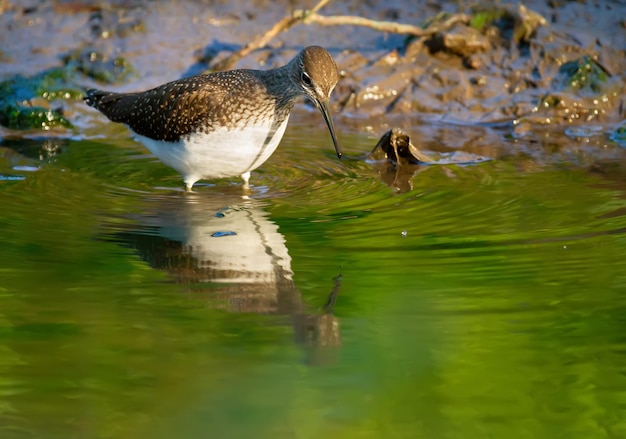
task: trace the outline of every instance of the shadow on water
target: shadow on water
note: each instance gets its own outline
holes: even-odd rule
[[[260,203],[248,197],[197,192],[149,197],[143,213],[132,218],[134,224],[130,230],[117,232],[110,237],[122,245],[135,249],[140,256],[154,268],[165,271],[194,294],[230,312],[286,315],[291,318],[296,341],[308,349],[308,363],[323,364],[332,361],[333,351],[341,345],[339,322],[332,312],[340,289],[340,276],[335,279],[335,284],[321,312],[308,309],[294,283],[291,262],[285,239]]]

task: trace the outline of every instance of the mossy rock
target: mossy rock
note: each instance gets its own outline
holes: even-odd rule
[[[33,99],[42,98],[47,101],[55,101],[62,100],[66,101],[80,99],[83,94],[83,90],[73,83],[73,72],[63,68],[55,68],[31,77],[26,77],[19,75],[13,77],[0,83],[0,124],[10,129],[23,130],[36,129],[49,130],[56,127],[62,127],[71,128],[71,124],[62,114],[61,109],[55,109],[30,104]]]
[[[120,56],[110,56],[97,50],[91,49],[78,50],[65,56],[63,60],[67,67],[75,70],[95,80],[108,84],[119,83],[126,79],[136,71],[130,63],[124,58]]]
[[[559,74],[565,88],[569,88],[575,90],[588,90],[594,93],[600,93],[609,76],[608,72],[592,58],[586,55],[576,60],[565,63],[559,69]]]
[[[22,101],[40,97],[49,101],[57,99],[79,99],[83,93],[82,89],[75,84],[73,79],[74,73],[68,69],[62,68],[54,68],[30,77],[26,77],[18,75],[4,81],[0,82],[0,102]]]
[[[507,16],[507,11],[501,8],[493,7],[494,8],[483,9],[477,10],[473,12],[470,18],[469,26],[481,32],[499,20],[500,20]]]
[[[471,14],[469,22],[469,26],[479,31],[484,32],[491,27],[496,28],[503,37],[508,39],[517,44],[528,42],[534,35],[538,27],[547,25],[548,21],[538,13],[527,8],[520,4],[515,7],[511,6],[480,6],[473,8]]]
[[[71,123],[62,115],[61,110],[41,107],[32,107],[13,105],[0,105],[0,124],[9,128],[17,130],[22,130],[39,129],[47,131],[53,128],[59,127],[72,128]]]

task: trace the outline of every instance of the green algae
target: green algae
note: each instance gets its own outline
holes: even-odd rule
[[[82,99],[85,89],[77,83],[77,75],[84,75],[101,82],[109,84],[122,81],[135,71],[128,61],[121,57],[109,58],[93,50],[75,51],[64,58],[64,66],[50,69],[29,77],[17,75],[0,82],[0,125],[16,130],[42,130],[47,131],[54,128],[61,128],[72,129],[73,125],[63,114],[63,105]]]
[[[565,87],[575,90],[586,90],[595,93],[600,93],[609,76],[608,72],[596,61],[591,57],[586,55],[578,59],[563,64],[559,69],[559,73],[562,77]]]
[[[40,129],[46,131],[56,127],[72,128],[72,124],[63,116],[62,105],[54,107],[45,105],[49,102],[70,101],[80,99],[83,91],[72,81],[73,73],[64,68],[54,68],[30,77],[17,75],[0,83],[0,124],[10,129],[21,130]]]
[[[515,7],[487,6],[482,6],[474,7],[469,21],[469,26],[482,32],[486,32],[488,28],[492,27],[497,28],[502,35],[518,44],[528,42],[536,32],[537,28],[547,25],[547,20],[539,14],[521,5]]]
[[[0,107],[0,125],[13,129],[19,130],[40,129],[46,131],[56,127],[72,128],[72,124],[63,116],[61,110],[57,109],[53,109],[37,106],[30,107],[18,105],[4,105]]]

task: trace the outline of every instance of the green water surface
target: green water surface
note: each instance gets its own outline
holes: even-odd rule
[[[127,137],[83,141],[5,140],[0,146],[0,438],[426,438],[431,439],[626,438],[626,225],[625,170],[621,157],[604,164],[531,159],[514,153],[480,165],[423,168],[398,191],[381,181],[378,168],[361,157],[376,141],[364,135],[342,135],[347,160],[337,161],[326,136],[311,141],[311,132],[291,126],[275,156],[252,176],[253,189],[245,198],[237,179],[208,182],[185,195],[180,178]]]

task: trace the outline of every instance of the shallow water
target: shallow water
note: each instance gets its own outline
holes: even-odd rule
[[[92,140],[5,140],[0,145],[0,354],[0,438],[117,438],[276,437],[583,438],[626,437],[626,316],[626,206],[623,150],[614,144],[592,148],[565,137],[537,144],[482,128],[434,127],[427,148],[446,151],[462,137],[468,150],[497,159],[477,166],[433,166],[388,173],[388,166],[363,159],[377,140],[363,135],[342,135],[347,160],[336,161],[329,138],[308,126],[291,125],[275,157],[253,175],[251,192],[244,196],[237,179],[202,183],[192,195],[181,192],[181,179],[123,136]],[[555,147],[555,143],[572,142],[572,148]]]

